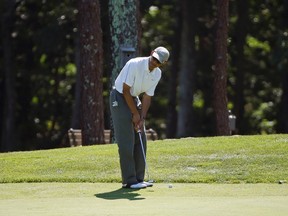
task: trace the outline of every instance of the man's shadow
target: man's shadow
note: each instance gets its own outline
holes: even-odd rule
[[[131,200],[142,200],[146,198],[140,197],[139,198],[140,194],[135,191],[139,191],[134,189],[121,188],[114,191],[102,193],[96,194],[94,195],[98,198],[100,198],[110,200],[124,199]]]

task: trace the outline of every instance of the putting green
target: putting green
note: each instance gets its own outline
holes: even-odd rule
[[[221,216],[247,215],[252,216],[283,216],[288,216],[288,184],[173,184],[173,188],[169,188],[167,184],[155,184],[154,187],[141,190],[120,189],[120,184],[107,183],[22,183],[20,184],[0,184],[0,215],[11,216],[49,216],[68,216],[123,215],[174,215]]]

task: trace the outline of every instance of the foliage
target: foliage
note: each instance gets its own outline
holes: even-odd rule
[[[17,111],[16,115],[17,119],[18,142],[22,142],[21,149],[50,148],[58,146],[63,136],[63,131],[69,127],[69,123],[73,98],[73,88],[75,80],[76,68],[75,64],[74,43],[73,38],[76,30],[75,21],[76,11],[71,3],[64,1],[60,3],[56,1],[20,1],[15,10],[15,21],[14,30],[12,36],[14,40],[13,47],[15,70],[16,75],[17,97]]]
[[[148,143],[148,153],[147,160],[151,177],[158,182],[215,183],[274,183],[280,180],[287,180],[288,173],[287,169],[288,145],[288,135],[281,135],[234,136],[226,137],[192,138],[157,141]],[[5,153],[0,154],[1,170],[0,183],[17,182],[121,182],[117,146],[116,144],[106,145],[70,148],[40,151]]]
[[[172,50],[173,39],[175,34],[174,30],[177,24],[176,20],[176,15],[177,11],[175,9],[172,5],[163,5],[161,6],[153,6],[149,7],[146,13],[143,17],[141,22],[143,27],[142,41],[142,51],[143,55],[148,56],[152,50],[159,46],[165,46],[168,50]],[[156,130],[162,137],[165,137],[166,117],[168,100],[167,96],[168,92],[168,88],[167,84],[170,76],[173,71],[171,71],[171,61],[169,61],[169,64],[161,67],[163,74],[161,80],[158,85],[154,96],[152,100],[152,104],[149,110],[147,119],[146,124],[148,128],[152,128]],[[171,19],[171,14],[174,14],[173,19]]]
[[[47,1],[23,0],[16,3],[13,31],[10,35],[13,39],[13,62],[16,81],[16,124],[15,135],[20,146],[19,150],[55,148],[66,144],[65,134],[70,127],[70,122],[74,100],[77,65],[76,35],[77,31],[77,18],[76,1],[65,0],[60,2],[53,0]],[[243,134],[271,134],[279,131],[279,114],[281,99],[283,93],[280,74],[285,73],[288,61],[287,48],[288,41],[287,26],[284,21],[283,13],[287,10],[283,2],[270,0],[261,2],[254,0],[249,2],[248,14],[250,19],[247,25],[249,30],[244,49],[245,66],[244,92],[245,102],[244,110],[245,126]],[[212,136],[214,127],[212,117],[213,110],[211,106],[211,85],[212,77],[214,32],[215,18],[215,1],[201,1],[199,5],[196,34],[197,62],[197,74],[193,107],[195,114],[193,121],[196,136]],[[157,0],[140,0],[142,16],[142,56],[149,55],[154,46],[163,45],[170,49],[174,43],[175,30],[178,24],[177,19],[181,13],[178,1],[172,0],[161,1]],[[177,61],[177,56],[171,56],[172,61],[163,69],[164,73],[149,111],[148,126],[156,130],[165,139],[166,115],[168,101],[167,80],[176,71],[171,71],[171,62]],[[229,72],[228,86],[229,106],[233,111],[235,94],[235,67],[234,63],[237,52],[234,39],[238,32],[235,24],[238,18],[237,13],[236,1],[231,1],[230,5]],[[5,102],[5,78],[0,67],[0,100]],[[0,43],[0,64],[4,66],[3,57],[3,45]],[[0,111],[0,119],[4,121],[5,114],[2,105]],[[1,14],[3,14],[5,1],[0,3]],[[107,83],[103,91],[107,95],[109,91]],[[107,11],[101,11],[107,20]],[[103,80],[109,80],[108,74]],[[0,33],[4,33],[2,27]]]
[[[281,80],[280,72],[275,64],[275,60],[273,56],[277,53],[279,62],[285,60],[287,57],[278,51],[276,49],[275,43],[278,39],[278,35],[284,30],[281,25],[283,12],[284,9],[282,4],[278,4],[277,8],[275,8],[276,1],[268,1],[260,3],[257,1],[249,1],[249,8],[248,13],[249,19],[247,25],[249,25],[248,32],[244,49],[244,55],[245,61],[244,70],[244,90],[245,104],[244,109],[245,127],[242,133],[249,134],[257,134],[276,133],[277,115],[277,111],[279,108],[282,91],[280,86]],[[229,52],[231,61],[230,66],[230,79],[229,77],[230,89],[229,94],[230,98],[234,98],[235,92],[231,89],[235,88],[234,69],[235,53],[236,49],[233,40],[238,33],[238,31],[235,27],[235,20],[238,18],[232,12],[231,17],[230,36],[231,34],[230,50]]]

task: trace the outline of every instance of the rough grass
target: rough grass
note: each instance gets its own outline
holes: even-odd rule
[[[277,135],[239,136],[219,137],[191,138],[168,140],[161,140],[148,143],[148,152],[147,159],[150,173],[150,177],[159,182],[198,183],[274,183],[279,181],[288,179],[288,134],[279,134]],[[38,151],[5,153],[0,154],[0,183],[35,182],[120,182],[120,171],[117,145],[111,144],[109,145],[99,145],[71,148]]]

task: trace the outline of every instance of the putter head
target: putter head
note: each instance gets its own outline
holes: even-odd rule
[[[155,183],[155,181],[153,180],[148,180],[149,183]]]

